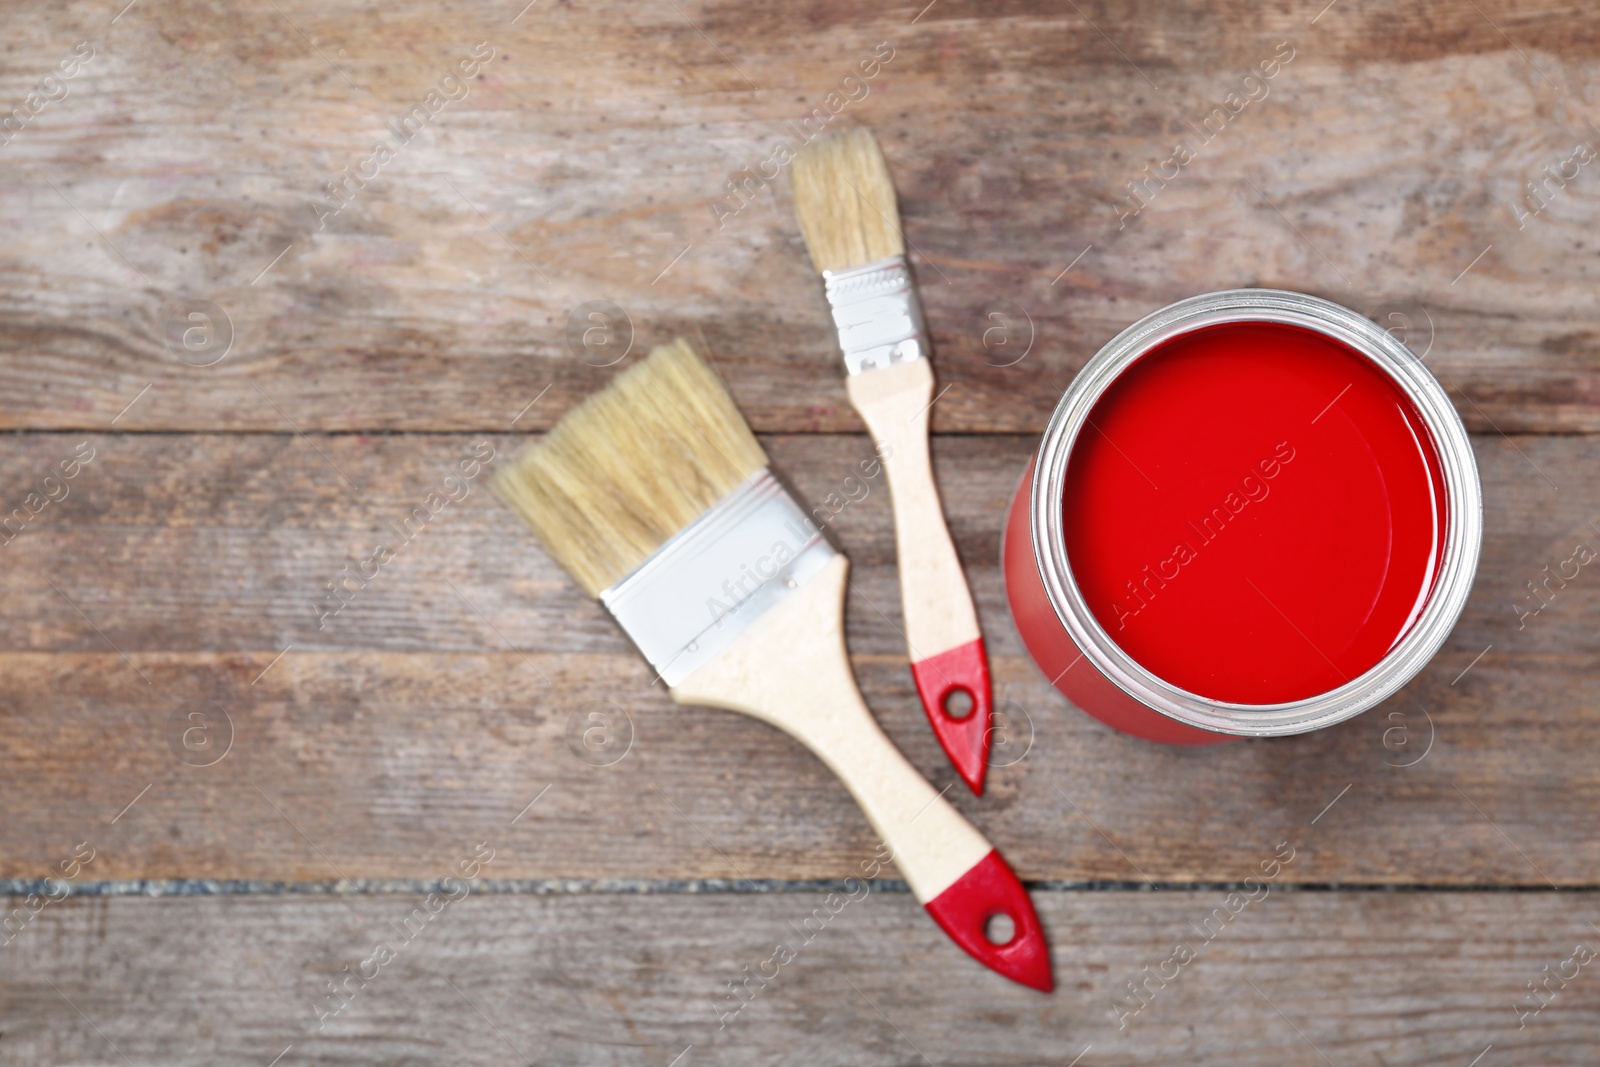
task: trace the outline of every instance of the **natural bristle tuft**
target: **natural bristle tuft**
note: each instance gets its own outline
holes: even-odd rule
[[[905,248],[895,193],[885,160],[871,131],[862,127],[819,138],[796,154],[793,164],[793,184],[796,213],[811,257],[818,271],[836,271],[904,254]]]
[[[719,377],[686,340],[655,348],[646,360],[620,374],[610,386],[585,400],[495,478],[500,497],[523,517],[547,550],[591,596],[597,596],[646,560],[655,550],[769,462]]]

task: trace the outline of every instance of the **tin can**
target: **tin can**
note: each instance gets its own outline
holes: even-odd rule
[[[1085,712],[1124,732],[1158,742],[1191,745],[1313,731],[1350,718],[1384,700],[1416,675],[1441,646],[1463,610],[1476,570],[1482,535],[1481,488],[1469,437],[1445,391],[1411,351],[1371,320],[1327,300],[1285,291],[1246,288],[1197,296],[1156,311],[1116,336],[1083,368],[1060,401],[1010,507],[1003,542],[1003,566],[1012,616],[1030,653],[1054,686]],[[1200,426],[1203,432],[1169,439],[1165,411],[1139,410],[1142,397],[1165,397],[1176,424]],[[1122,561],[1131,577],[1108,582],[1109,560]],[[1207,368],[1232,366],[1239,376],[1231,386]],[[1227,471],[1205,467],[1233,455],[1240,465]],[[1218,506],[1194,505],[1213,483]],[[1208,423],[1203,397],[1215,398],[1220,414]],[[1140,548],[1164,536],[1171,551]],[[1189,410],[1182,383],[1199,397]],[[1280,341],[1294,357],[1272,355]]]

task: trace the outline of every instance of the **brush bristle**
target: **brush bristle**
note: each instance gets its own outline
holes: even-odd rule
[[[523,517],[550,554],[593,597],[631,572],[662,545],[769,461],[718,376],[685,339],[655,348],[646,360],[622,373],[609,387],[585,400],[495,478],[499,496]]]
[[[885,160],[871,131],[862,127],[821,137],[797,153],[793,165],[793,183],[796,213],[811,257],[819,272],[840,270],[903,254],[905,249],[895,194]]]

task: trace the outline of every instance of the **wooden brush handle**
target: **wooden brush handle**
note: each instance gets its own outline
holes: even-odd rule
[[[1038,988],[1049,989],[1050,958],[1028,895],[990,843],[916,771],[881,730],[860,695],[844,648],[842,611],[848,560],[837,555],[815,576],[768,611],[723,652],[670,691],[676,702],[713,706],[746,713],[786,731],[823,760],[851,792],[892,855],[915,896],[954,940],[981,962],[1015,980]],[[983,933],[988,919],[999,913],[1011,917],[1016,933],[1006,945],[993,945]]]
[[[986,655],[971,595],[943,515],[929,454],[929,415],[934,383],[930,360],[925,358],[850,375],[847,385],[850,398],[878,445],[888,474],[893,509],[905,629],[913,676],[932,727],[959,773],[975,793],[981,793],[988,760],[992,695]],[[971,698],[971,712],[959,718],[950,714],[945,701],[958,690]]]

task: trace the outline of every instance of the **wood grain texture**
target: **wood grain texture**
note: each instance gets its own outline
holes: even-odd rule
[[[1591,10],[1556,0],[1456,1],[1401,9],[1373,0],[1323,5],[1240,0],[1204,5],[922,2],[875,10],[817,0],[757,12],[729,2],[543,4],[523,12],[464,3],[297,2],[240,9],[211,0],[182,0],[117,12],[87,3],[28,8],[0,58],[0,102],[18,104],[80,39],[98,50],[69,86],[0,148],[0,212],[10,235],[0,256],[0,427],[103,428],[149,386],[117,425],[130,429],[500,430],[522,413],[519,428],[544,427],[605,380],[622,340],[594,352],[566,341],[574,310],[607,299],[627,312],[635,354],[678,333],[700,334],[761,431],[855,430],[821,294],[792,218],[787,176],[755,177],[796,123],[840,91],[860,96],[830,122],[874,125],[894,175],[946,393],[932,413],[936,432],[1038,432],[1073,371],[1124,325],[1177,298],[1230,286],[1265,285],[1315,292],[1385,319],[1404,303],[1414,336],[1474,430],[1600,431],[1599,177],[1571,160],[1600,90],[1600,24]],[[186,367],[166,340],[177,301],[213,300],[231,322],[231,352],[212,367]],[[479,42],[495,51],[468,91],[405,141],[389,130]],[[333,217],[318,219],[327,184],[363,170],[381,139],[394,153]],[[1512,202],[1548,168],[1575,173],[1537,214]],[[1171,179],[1148,186],[1149,206],[1129,221],[1125,199],[1147,166]],[[1294,56],[1268,82],[1243,82],[1284,43]],[[1245,91],[1258,95],[1208,135],[1203,120]],[[845,83],[883,42],[893,53],[870,80]],[[1195,159],[1168,164],[1187,138]]]
[[[1278,893],[1250,903],[1205,944],[1195,929],[1225,903],[1224,891],[1034,894],[1054,945],[1058,990],[1045,997],[988,973],[947,942],[906,893],[869,893],[829,916],[825,895],[473,896],[449,905],[404,943],[399,928],[422,903],[420,896],[73,899],[51,906],[9,947],[0,982],[0,1046],[14,1063],[100,1063],[127,1062],[261,1067],[292,1045],[282,1062],[493,1065],[544,1062],[608,1065],[724,1064],[960,1064],[1153,1065],[1207,1063],[1284,1067],[1382,1063],[1394,1067],[1464,1067],[1493,1045],[1482,1063],[1587,1067],[1595,1061],[1600,1008],[1592,962],[1520,1030],[1515,1006],[1529,997],[1525,984],[1596,941],[1594,894],[1412,893]],[[382,942],[397,954],[319,1030],[328,981],[357,970]],[[1199,952],[1170,982],[1149,985],[1148,1003],[1119,1030],[1115,1005],[1134,1002],[1125,985],[1156,969],[1181,941]],[[798,952],[735,1016],[727,984],[760,972],[780,941]]]
[[[1600,1013],[1591,967],[1521,1029],[1526,984],[1600,938],[1593,888],[1600,883],[1600,609],[1587,565],[1533,616],[1527,587],[1599,537],[1600,333],[1597,163],[1524,196],[1600,136],[1600,16],[1567,0],[1136,3],[943,0],[902,5],[573,2],[88,3],[12,5],[0,67],[0,413],[0,682],[0,878],[42,879],[87,841],[97,852],[81,879],[258,879],[240,896],[72,898],[49,906],[0,952],[0,1059],[7,1063],[571,1063],[1368,1064],[1413,1067],[1593,1064]],[[1251,284],[1314,292],[1404,330],[1472,427],[1487,494],[1484,558],[1469,610],[1434,664],[1385,707],[1318,735],[1187,753],[1122,738],[1068,706],[1028,661],[1008,620],[997,562],[1003,507],[1056,400],[1092,352],[1143,313],[1198,292]],[[311,1003],[421,902],[398,892],[324,893],[330,882],[439,878],[481,840],[496,847],[491,879],[809,879],[856,874],[876,840],[842,789],[796,742],[741,716],[673,707],[604,615],[543,558],[483,480],[422,522],[479,440],[506,454],[650,348],[680,333],[700,338],[801,498],[816,504],[853,562],[846,634],[865,695],[896,744],[1031,879],[1117,883],[1117,892],[1036,890],[1062,987],[1046,999],[987,973],[952,947],[906,893],[874,893],[842,914],[724,1030],[725,988],[824,904],[820,894],[475,895],[454,905],[321,1032]],[[965,794],[930,734],[907,672],[886,485],[860,474],[871,449],[848,402],[824,302],[793,219],[787,175],[754,175],[833,92],[854,95],[831,125],[872,124],[892,168],[936,354],[933,461],[991,652],[1002,728],[985,798]],[[1243,880],[1284,840],[1298,850],[1275,884],[1122,1030],[1113,1003],[1224,903],[1225,890],[1128,891],[1135,886]],[[341,570],[400,540],[404,548],[318,628]],[[19,128],[14,113],[81,40],[95,55]],[[494,52],[456,100],[426,97],[480,43]],[[362,169],[382,140],[394,157],[333,200],[326,186]],[[65,486],[51,479],[82,441],[95,455]],[[391,125],[421,103],[426,127],[402,136]],[[1328,883],[1409,891],[1278,891]],[[1271,79],[1243,80],[1289,47]]]
[[[237,878],[285,881],[424,877],[461,836],[508,825],[547,785],[550,791],[520,819],[503,858],[505,877],[843,877],[874,840],[848,796],[816,760],[778,732],[730,713],[674,707],[602,612],[570,584],[478,480],[319,632],[313,607],[327,580],[386,538],[476,439],[464,436],[121,435],[88,439],[97,456],[1,553],[0,778],[29,803],[10,807],[0,876],[37,879],[85,837],[102,849],[95,878]],[[985,797],[948,793],[1026,879],[1232,881],[1248,873],[1264,840],[1278,840],[1335,801],[1286,879],[1310,883],[1593,885],[1600,881],[1596,584],[1588,566],[1520,630],[1516,604],[1533,602],[1523,585],[1600,538],[1600,487],[1592,477],[1600,438],[1546,436],[1474,439],[1486,493],[1486,543],[1474,598],[1443,652],[1399,697],[1360,718],[1319,734],[1197,751],[1172,750],[1115,734],[1070,707],[1027,660],[1007,617],[997,565],[1000,517],[1032,442],[1004,437],[936,439],[935,466],[993,651],[997,708],[1011,730],[998,745]],[[955,781],[917,703],[900,634],[890,513],[882,475],[844,485],[872,450],[865,437],[769,436],[763,443],[802,500],[840,509],[830,525],[853,562],[848,641],[867,700],[895,742],[938,788]],[[190,700],[219,702],[233,719],[233,749],[211,768],[181,762],[170,717]],[[11,436],[0,485],[15,500],[80,439],[70,434]]]

